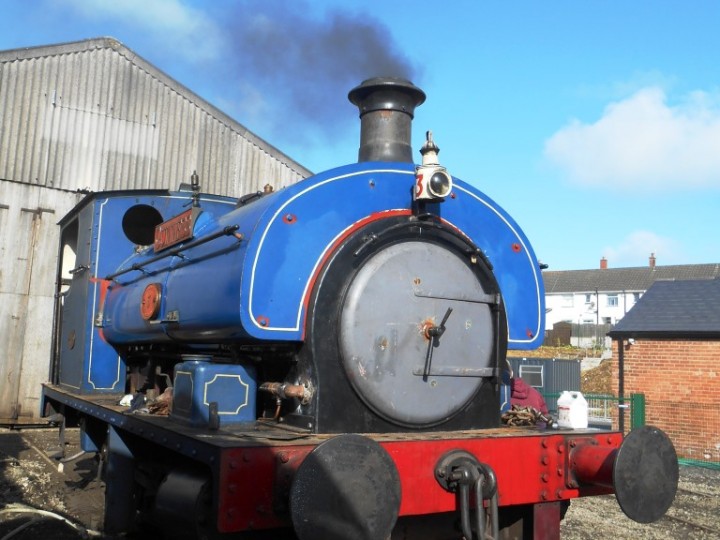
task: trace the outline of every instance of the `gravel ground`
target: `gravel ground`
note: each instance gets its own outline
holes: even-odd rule
[[[15,540],[47,539],[52,540],[73,540],[86,537],[105,538],[93,530],[100,525],[103,498],[102,487],[95,474],[96,466],[94,458],[85,456],[65,465],[62,473],[57,470],[57,462],[48,456],[57,450],[57,430],[41,429],[16,431],[0,429],[0,540],[23,525],[28,527],[11,536]],[[596,497],[573,500],[561,528],[562,540],[585,540],[608,539],[618,540],[653,539],[720,539],[720,471],[695,467],[681,466],[678,494],[667,515],[656,523],[648,525],[637,524],[624,516],[613,496]],[[68,430],[66,455],[71,456],[79,450],[76,430]],[[55,517],[42,516],[37,509],[54,512]]]
[[[595,497],[573,500],[561,528],[561,537],[565,540],[593,540],[601,538],[611,538],[615,540],[656,539],[720,539],[720,471],[697,467],[681,466],[678,490],[675,500],[665,516],[655,523],[646,525],[639,524],[629,519],[623,514],[613,496]]]
[[[104,495],[103,487],[96,477],[96,463],[94,457],[84,455],[70,463],[62,465],[62,472],[58,470],[59,462],[50,457],[59,450],[57,429],[28,429],[20,431],[0,429],[0,539],[27,523],[27,527],[11,537],[16,540],[44,539],[51,540],[73,540],[90,536],[98,538],[103,537],[93,530],[101,524]],[[73,456],[80,450],[77,430],[68,430],[66,456]],[[51,512],[51,515],[40,513],[43,511]]]

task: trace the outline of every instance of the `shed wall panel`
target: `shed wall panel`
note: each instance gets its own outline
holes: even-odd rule
[[[17,389],[19,382],[21,365],[22,343],[24,336],[26,318],[27,296],[11,293],[0,293],[0,341],[3,345],[3,357],[0,363],[0,419],[17,419],[18,401]]]
[[[49,359],[51,355],[51,344],[48,339],[52,322],[53,304],[53,296],[29,296],[27,302],[27,307],[25,315],[25,330],[23,338],[21,356],[19,364],[20,369],[16,391],[16,418],[25,419],[39,418],[41,414],[40,407],[40,388],[42,383],[49,381]],[[0,416],[5,416],[1,411]]]
[[[59,239],[58,219],[72,208],[80,199],[80,195],[32,185],[0,181],[0,273],[0,341],[3,345],[3,356],[0,362],[0,418],[11,419],[37,417],[41,383],[47,380],[49,369],[57,252]]]

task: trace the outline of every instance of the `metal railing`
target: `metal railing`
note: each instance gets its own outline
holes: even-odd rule
[[[631,429],[645,425],[645,394],[632,394],[628,397],[620,397],[607,394],[582,394],[588,404],[588,422],[589,426],[608,429],[623,429],[627,428]],[[560,393],[543,394],[551,414],[557,417],[557,403]]]
[[[720,431],[720,415],[716,414],[714,408],[677,402],[653,400],[646,404],[645,394],[636,393],[623,398],[607,394],[583,394],[588,404],[588,421],[589,427],[627,432],[635,428],[649,424],[662,429],[672,440],[681,462],[687,465],[702,466],[720,470],[720,446],[717,435]],[[552,416],[557,419],[557,401],[560,393],[543,393]],[[693,410],[683,414],[682,410]]]

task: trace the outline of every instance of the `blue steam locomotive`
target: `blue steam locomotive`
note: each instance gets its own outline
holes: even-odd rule
[[[152,526],[173,538],[207,538],[235,534],[241,538],[360,539],[466,537],[542,538],[557,537],[562,510],[573,497],[614,492],[626,513],[642,523],[658,519],[672,503],[677,482],[677,462],[672,444],[661,431],[650,427],[623,437],[622,433],[500,427],[501,380],[507,349],[530,349],[541,345],[544,332],[544,293],[540,266],[524,233],[510,216],[484,193],[451,175],[438,161],[438,148],[428,131],[419,166],[413,163],[410,141],[411,119],[426,94],[406,80],[381,78],[367,80],[348,94],[361,114],[360,162],[326,171],[278,191],[271,188],[236,199],[201,194],[195,174],[187,190],[92,193],[62,220],[52,382],[42,388],[45,411],[81,428],[83,448],[99,454],[106,483],[105,531],[118,534]]]

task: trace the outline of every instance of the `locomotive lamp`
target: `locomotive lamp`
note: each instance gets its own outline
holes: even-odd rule
[[[416,181],[414,193],[414,200],[434,200],[443,199],[450,194],[453,186],[452,180],[445,168],[439,165],[438,160],[439,147],[434,142],[432,136],[432,131],[426,132],[426,141],[420,151],[422,155],[422,165],[416,168]]]

